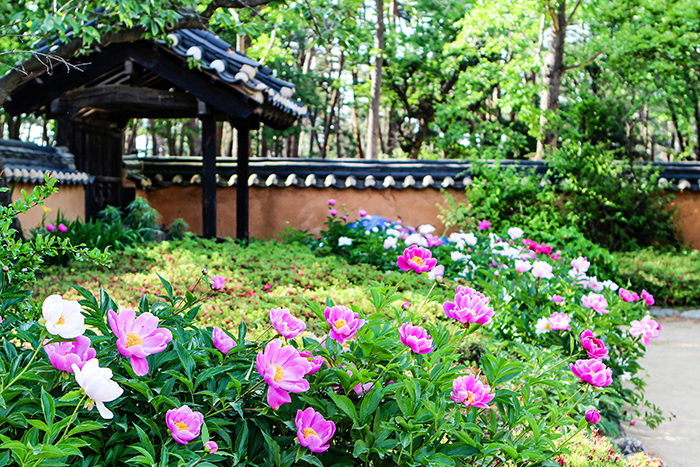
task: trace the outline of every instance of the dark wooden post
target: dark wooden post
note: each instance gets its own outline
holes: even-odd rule
[[[236,192],[237,196],[236,227],[236,238],[247,244],[249,240],[249,191],[248,187],[249,167],[250,143],[250,128],[244,124],[237,127],[237,179]]]
[[[202,232],[204,238],[215,238],[217,230],[217,213],[216,209],[217,205],[216,164],[216,123],[214,117],[210,114],[205,115],[199,115],[202,122],[202,145],[203,161],[202,184],[202,215],[203,227]]]

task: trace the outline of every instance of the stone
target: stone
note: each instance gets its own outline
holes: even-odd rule
[[[640,452],[647,452],[647,451],[642,442],[636,438],[628,437],[624,437],[612,441],[614,445],[615,444],[622,454],[626,456],[634,454]]]
[[[652,315],[658,317],[675,316],[679,315],[679,311],[674,309],[666,308],[650,307],[649,310],[651,314]]]
[[[698,310],[692,310],[686,311],[680,314],[681,317],[685,318],[689,318],[700,319],[700,309]]]

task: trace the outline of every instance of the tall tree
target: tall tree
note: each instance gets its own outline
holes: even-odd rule
[[[383,0],[376,0],[376,14],[377,20],[374,45],[374,63],[372,69],[372,74],[370,104],[368,119],[365,157],[368,159],[377,159],[379,150],[380,122],[380,111],[382,72],[384,56],[384,4]]]

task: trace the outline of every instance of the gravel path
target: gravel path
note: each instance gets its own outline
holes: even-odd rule
[[[626,427],[628,435],[639,439],[643,442],[651,455],[663,459],[669,467],[693,467],[700,466],[700,319],[674,318],[655,318],[660,322],[662,327],[659,339],[652,340],[642,361],[642,367],[648,371],[646,393],[647,399],[661,408],[666,416],[673,414],[673,420],[664,422],[655,430],[649,429],[643,422],[639,422],[633,427]]]

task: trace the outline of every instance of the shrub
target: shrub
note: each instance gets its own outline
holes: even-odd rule
[[[628,457],[623,456],[614,448],[609,439],[602,437],[595,432],[592,437],[582,433],[578,433],[572,440],[570,447],[570,452],[562,455],[558,460],[561,466],[572,467],[662,467],[663,463],[660,459],[651,459],[646,453],[638,453]]]

